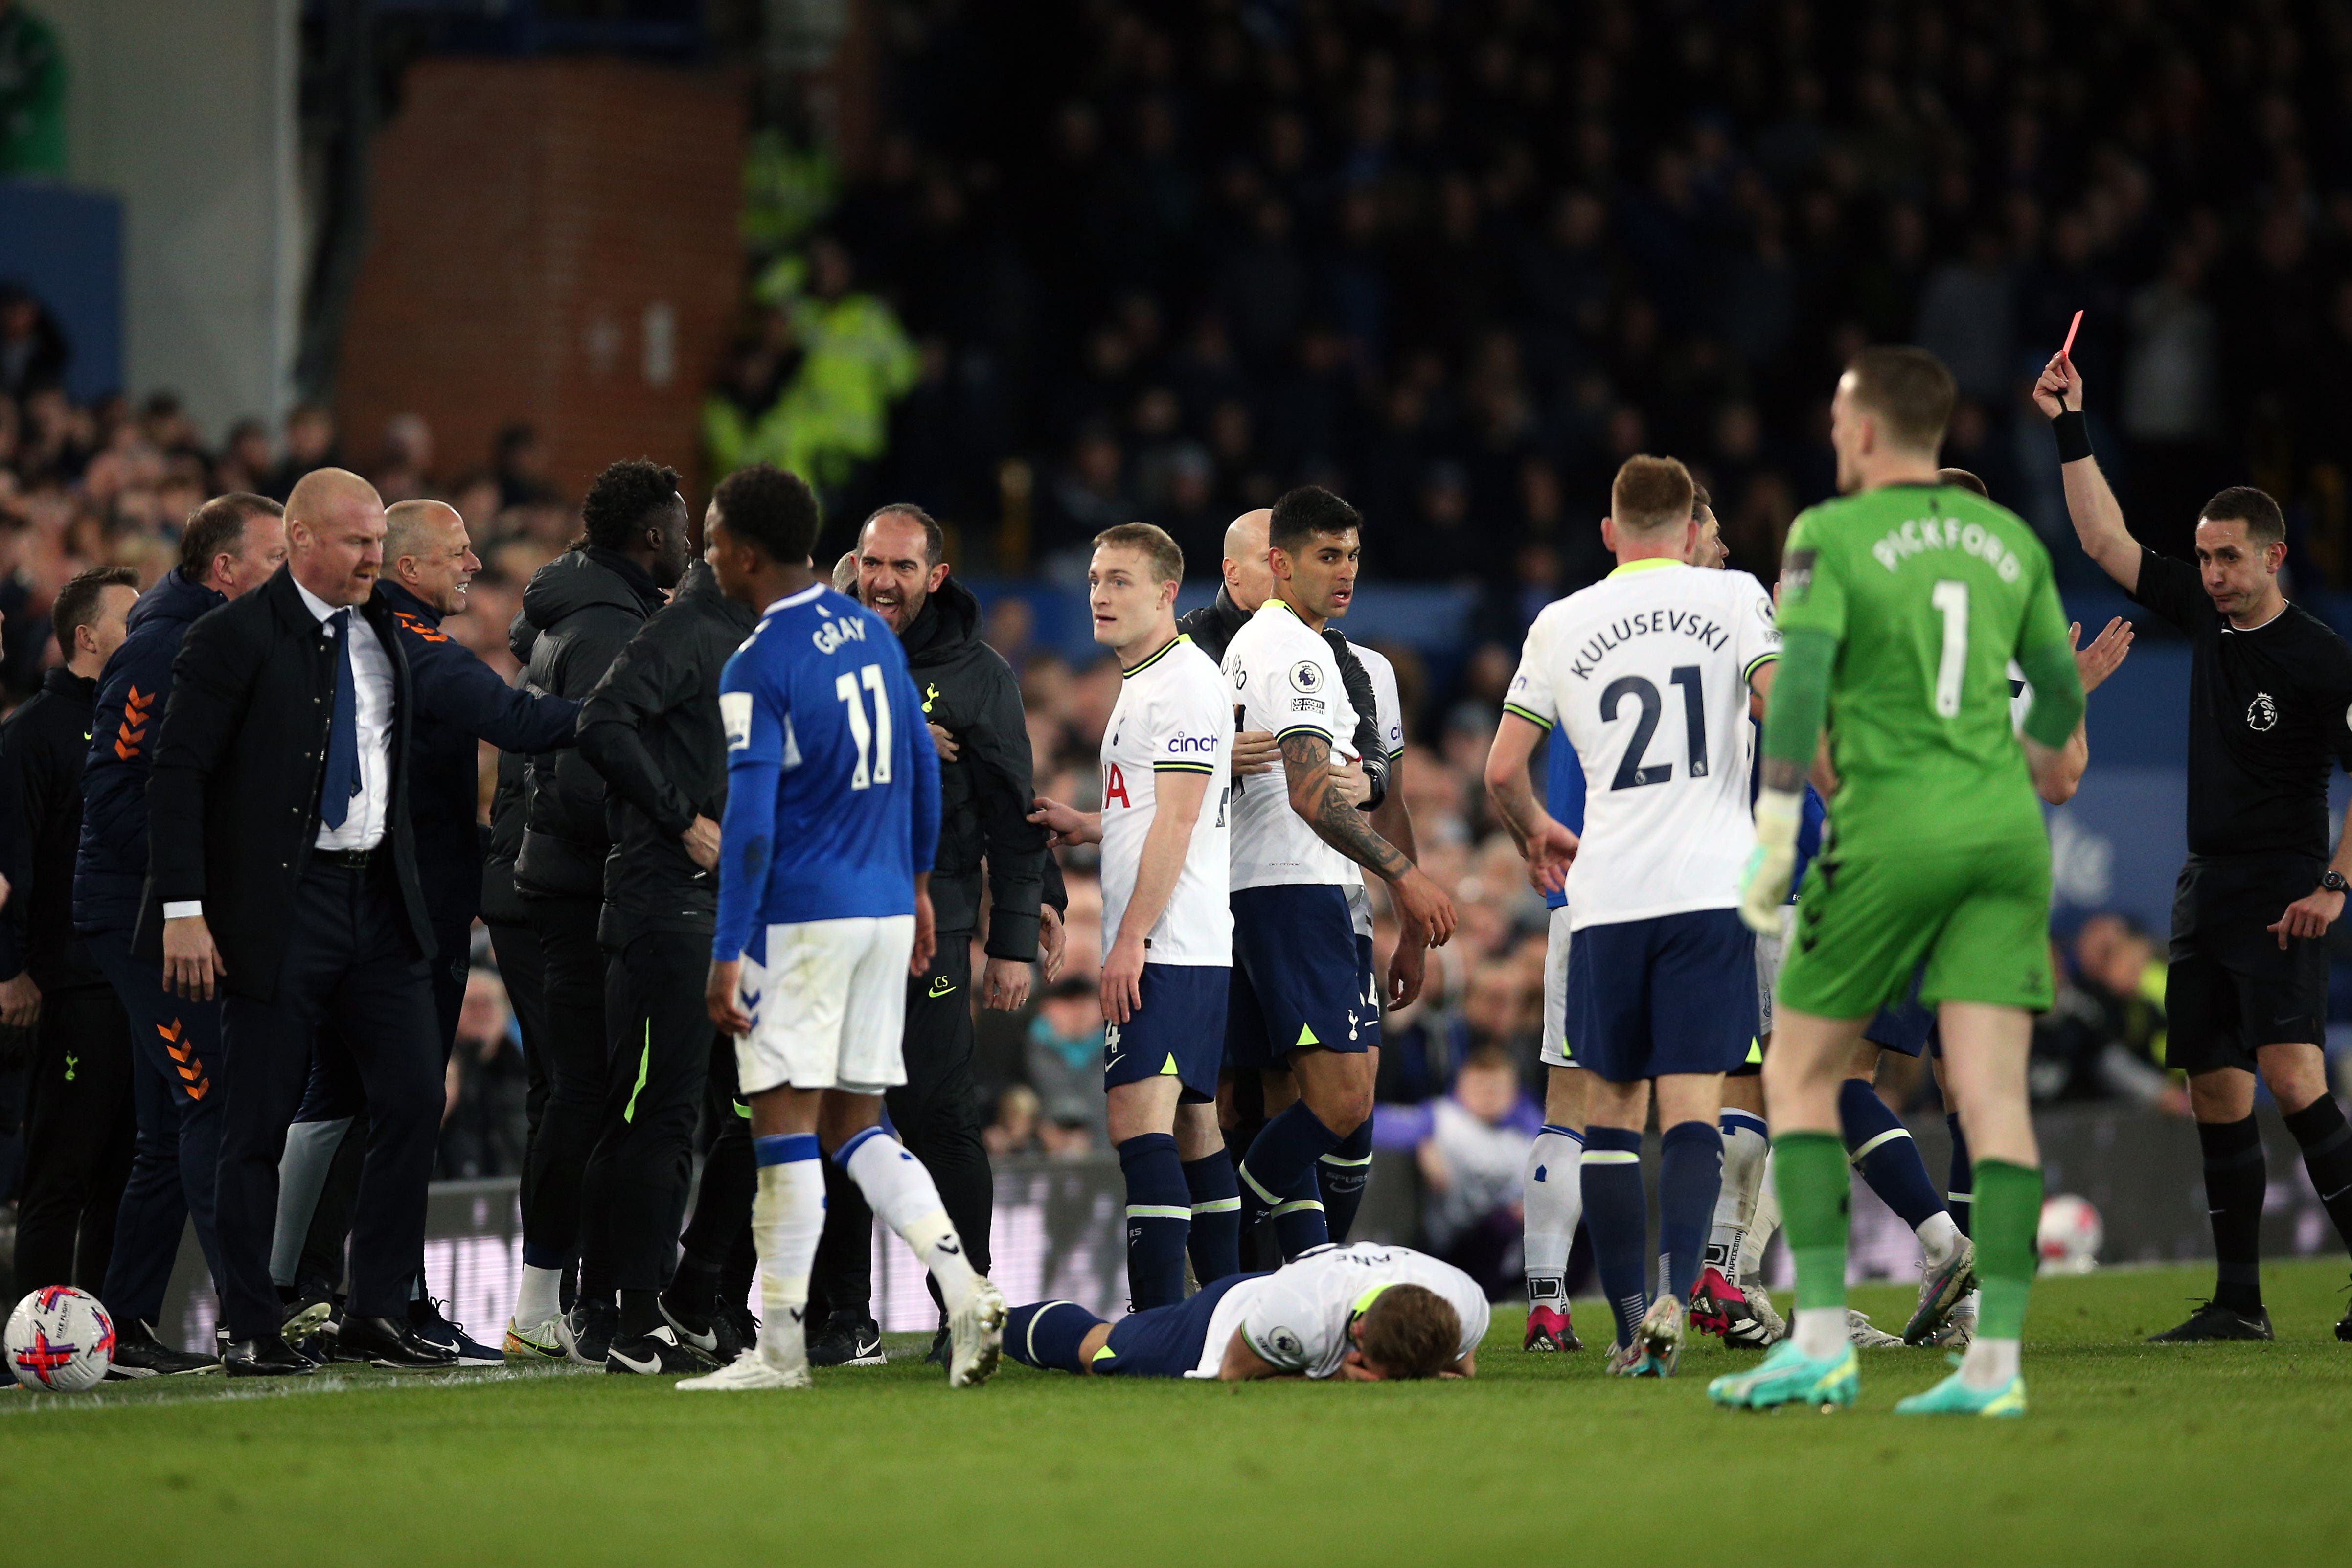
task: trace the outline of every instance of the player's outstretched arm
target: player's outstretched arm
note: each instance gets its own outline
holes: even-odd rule
[[[2084,552],[2128,592],[2137,591],[2142,552],[2140,544],[2129,534],[2121,507],[2091,451],[2083,414],[2083,381],[2070,359],[2061,355],[2050,360],[2033,389],[2034,402],[2053,424],[2059,445],[2062,477],[2070,516]]]
[[[1047,829],[1048,847],[1076,846],[1097,842],[1101,840],[1101,813],[1082,810],[1039,794],[1034,799],[1035,810],[1029,814],[1028,821]]]
[[[1402,921],[1417,925],[1430,946],[1444,946],[1453,932],[1456,917],[1450,898],[1401,852],[1380,835],[1331,774],[1329,737],[1312,730],[1299,729],[1279,737],[1288,797],[1293,810],[1331,847],[1388,882]]]

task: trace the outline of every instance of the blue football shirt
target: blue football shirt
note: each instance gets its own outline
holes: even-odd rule
[[[722,671],[719,702],[729,744],[730,793],[723,823],[715,957],[732,961],[750,945],[754,925],[912,914],[914,874],[931,869],[940,821],[939,762],[902,648],[886,622],[820,582],[773,603]]]

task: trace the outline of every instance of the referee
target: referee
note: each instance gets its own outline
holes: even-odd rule
[[[2215,1296],[2158,1343],[2272,1339],[2259,1284],[2259,1230],[2268,1176],[2252,1110],[2256,1072],[2270,1087],[2340,1236],[2352,1244],[2352,1131],[2328,1091],[2322,1046],[2327,994],[2325,934],[2344,911],[2352,863],[2352,821],[2328,862],[2326,801],[2331,758],[2352,770],[2352,649],[2315,616],[2284,600],[2277,578],[2285,556],[2284,516],[2272,497],[2250,486],[2223,489],[2203,507],[2195,528],[2195,566],[2147,550],[2133,538],[2089,446],[2077,370],[2063,354],[2049,361],[2033,393],[2053,424],[2069,510],[2084,551],[2133,597],[2193,638],[2188,805],[2189,858],[2177,883],[2167,995],[2168,1064],[2188,1072],[2218,1260]],[[2335,1332],[2352,1342],[2352,1312]]]

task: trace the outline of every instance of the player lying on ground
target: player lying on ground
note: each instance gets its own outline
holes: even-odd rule
[[[1789,889],[1803,782],[1829,714],[1837,790],[1830,801],[1833,838],[1808,872],[1778,999],[1774,1049],[1764,1066],[1778,1187],[1799,1281],[1794,1329],[1753,1372],[1716,1379],[1709,1395],[1725,1406],[1851,1405],[1859,1384],[1844,1301],[1849,1180],[1836,1097],[1865,1023],[1927,965],[1921,999],[1938,1008],[1951,1088],[1975,1156],[1976,1241],[1982,1297],[1979,1332],[1958,1375],[1896,1406],[1899,1414],[2019,1415],[2026,1403],[2017,1354],[2032,1272],[2042,1184],[2025,1082],[2032,1012],[2053,1000],[2047,943],[2051,853],[2034,788],[2050,783],[2083,712],[2081,688],[2045,550],[2013,514],[1937,480],[1935,458],[1956,395],[1949,371],[1923,350],[1874,347],[1855,357],[1832,402],[1841,498],[1799,517],[1785,559],[1779,621],[1786,643],[1765,727],[1766,773],[1741,914],[1756,930],[1777,929]],[[2010,717],[2007,666],[2013,658],[2034,690],[2021,747]]]
[[[1407,1248],[1360,1243],[1317,1249],[1273,1272],[1234,1275],[1207,1286],[1184,1302],[1138,1312],[1108,1323],[1071,1301],[1045,1301],[1013,1309],[1005,1328],[1004,1351],[1023,1364],[1089,1375],[1244,1381],[1284,1377],[1377,1381],[1471,1376],[1490,1315],[1483,1291],[1463,1270]]]

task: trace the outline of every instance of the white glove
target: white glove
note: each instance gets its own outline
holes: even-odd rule
[[[1758,842],[1745,871],[1740,908],[1741,917],[1750,928],[1760,935],[1776,935],[1780,931],[1781,909],[1790,896],[1796,855],[1796,841],[1801,819],[1802,800],[1801,792],[1767,789],[1760,792],[1754,810]]]

